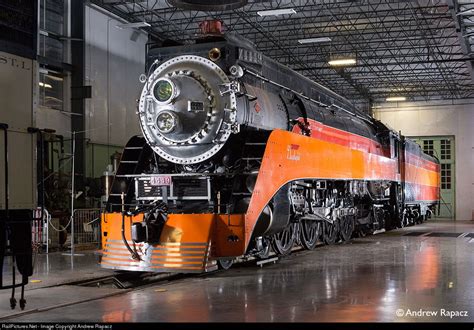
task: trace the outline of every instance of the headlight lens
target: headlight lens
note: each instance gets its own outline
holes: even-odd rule
[[[158,80],[154,86],[153,93],[157,101],[162,102],[167,102],[171,100],[174,95],[175,89],[172,83],[168,80],[160,79],[162,80]]]
[[[177,119],[175,115],[168,111],[164,111],[159,114],[157,118],[157,126],[158,130],[162,133],[168,133],[172,131],[177,125]]]

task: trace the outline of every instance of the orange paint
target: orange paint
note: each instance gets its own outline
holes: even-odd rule
[[[405,181],[409,183],[415,183],[420,185],[431,186],[438,186],[439,172],[431,171],[424,168],[413,165],[408,163],[404,163],[405,169]]]
[[[311,119],[307,119],[312,138],[318,139],[348,147],[361,151],[389,157],[390,151],[389,149],[384,149],[380,143],[363,136],[322,124],[323,123]],[[301,128],[297,124],[293,128],[293,133],[301,134]],[[297,119],[301,122],[305,121],[301,117]]]
[[[244,254],[244,216],[239,214],[228,215],[222,214],[169,214],[161,234],[159,243],[150,245],[143,243],[132,243],[131,238],[131,223],[143,221],[143,214],[125,218],[125,236],[131,248],[137,252],[141,260],[134,260],[123,242],[121,234],[122,215],[118,213],[108,213],[102,215],[102,238],[103,254],[101,265],[108,268],[119,269],[130,269],[155,271],[202,272],[214,268],[212,261],[219,257],[239,256]]]
[[[386,157],[379,152],[375,154],[366,151],[379,149],[372,140],[360,137],[359,145],[364,145],[363,150],[350,148],[350,144],[345,144],[340,141],[336,143],[314,137],[312,132],[312,137],[307,137],[296,133],[274,129],[269,138],[248,210],[245,216],[245,241],[247,247],[256,222],[262,211],[278,190],[286,183],[299,179],[361,180],[377,180],[400,181],[400,174],[398,174],[398,159]],[[434,172],[409,164],[405,164],[407,181],[426,186],[435,187],[439,186],[439,172]],[[296,149],[294,145],[300,146]]]
[[[216,266],[212,262],[217,258],[243,255],[247,248],[258,217],[277,191],[286,183],[300,179],[357,180],[379,180],[400,182],[403,172],[407,183],[413,184],[415,198],[432,201],[438,199],[438,190],[440,178],[438,165],[415,155],[407,154],[407,162],[402,164],[400,170],[398,159],[389,157],[390,151],[373,140],[354,134],[326,126],[310,119],[311,137],[301,135],[297,124],[293,132],[274,130],[268,140],[247,214],[169,214],[161,235],[159,244],[150,245],[142,243],[133,244],[130,235],[131,223],[143,221],[143,214],[125,218],[125,235],[131,247],[136,250],[142,260],[133,260],[122,239],[121,234],[122,215],[118,213],[104,214],[102,218],[102,243],[104,247],[102,265],[110,268],[164,271],[206,271]]]

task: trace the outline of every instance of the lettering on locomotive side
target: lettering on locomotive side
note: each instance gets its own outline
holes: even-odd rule
[[[299,151],[300,145],[294,144],[289,144],[287,148],[287,159],[290,160],[299,161],[301,157],[300,156]]]

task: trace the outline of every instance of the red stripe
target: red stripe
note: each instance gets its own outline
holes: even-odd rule
[[[405,162],[409,163],[416,166],[424,168],[427,170],[433,171],[435,172],[439,172],[439,164],[432,162],[412,153],[411,153],[407,151],[405,155]]]

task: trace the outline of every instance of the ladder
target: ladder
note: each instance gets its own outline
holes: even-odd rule
[[[107,201],[106,210],[110,212],[120,212],[122,209],[122,204],[121,195],[124,194],[124,202],[126,210],[129,209],[134,200],[135,195],[134,178],[126,176],[131,175],[143,173],[147,164],[147,161],[153,152],[152,150],[143,137],[137,136],[133,136],[128,142],[124,149],[110,189],[109,196]]]

